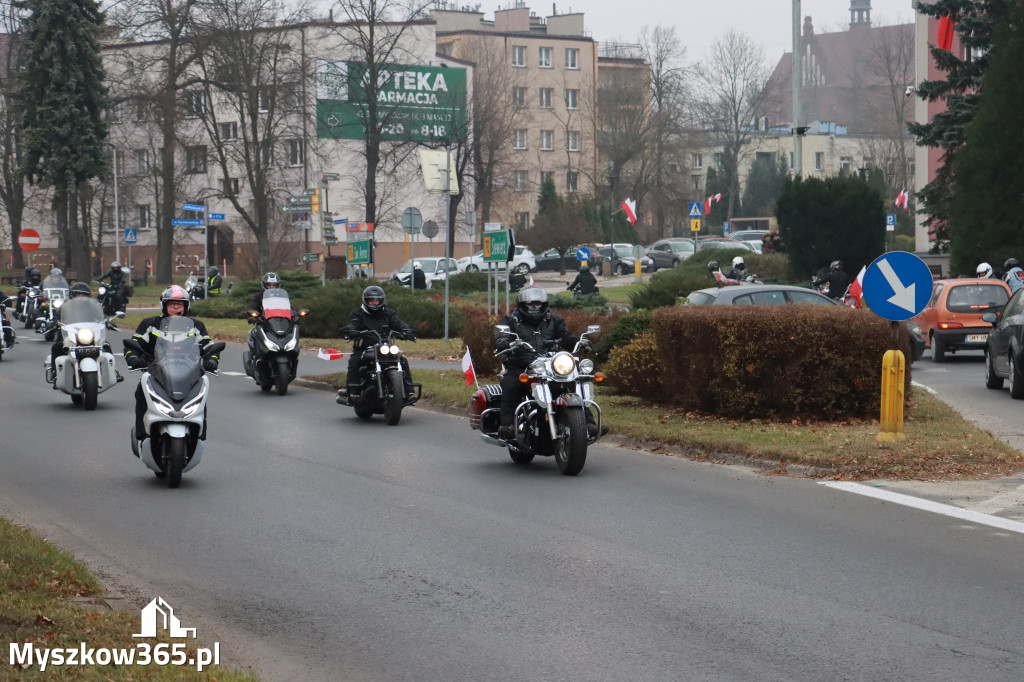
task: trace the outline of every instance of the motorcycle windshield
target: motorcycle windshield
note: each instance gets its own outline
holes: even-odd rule
[[[149,366],[149,371],[153,379],[163,387],[172,399],[180,401],[188,397],[192,389],[202,377],[200,348],[199,342],[203,335],[195,327],[191,319],[183,316],[170,316],[163,319],[159,330],[151,330],[156,339],[153,362]]]
[[[68,298],[70,286],[65,278],[60,275],[51,275],[46,278],[41,285],[45,296],[48,298]]]
[[[70,324],[87,323],[102,323],[104,319],[102,308],[98,301],[90,298],[81,297],[68,300],[60,309],[60,319],[61,323],[66,325]]]
[[[290,301],[287,292],[281,289],[269,289],[263,292],[263,303],[264,317],[269,320],[273,318],[287,318],[289,321],[292,315]]]

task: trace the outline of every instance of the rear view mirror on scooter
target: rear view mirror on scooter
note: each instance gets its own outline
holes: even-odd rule
[[[204,358],[209,356],[214,355],[224,350],[226,346],[225,342],[216,342],[207,345],[202,351],[202,355]]]

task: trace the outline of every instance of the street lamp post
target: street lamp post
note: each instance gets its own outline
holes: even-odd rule
[[[115,259],[120,262],[120,253],[119,249],[120,241],[119,212],[118,183],[118,149],[112,145],[113,153],[114,189],[114,212],[115,234]]]

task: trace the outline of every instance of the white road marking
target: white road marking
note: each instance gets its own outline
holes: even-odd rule
[[[934,513],[941,514],[966,521],[989,526],[1017,533],[1024,534],[1024,523],[923,499],[879,489],[852,482],[844,482],[822,481],[821,485],[886,501]]]
[[[244,372],[226,371],[219,371],[218,374],[224,376],[248,376]]]
[[[1021,486],[1016,489],[1005,492],[983,501],[975,506],[975,510],[987,514],[994,514],[1007,509],[1024,505],[1024,486]]]

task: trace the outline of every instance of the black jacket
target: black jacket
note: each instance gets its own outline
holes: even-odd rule
[[[160,315],[146,318],[141,322],[132,338],[140,344],[147,355],[147,360],[151,360],[155,349],[156,338],[151,332],[159,329],[162,321],[167,315]],[[200,347],[204,347],[211,341],[204,323],[199,320],[191,318],[194,325],[202,336],[199,342]],[[125,349],[124,356],[126,360],[132,353],[132,349]],[[218,356],[210,356],[217,360]]]
[[[422,269],[414,268],[412,275],[413,287],[415,289],[427,289],[426,277]]]
[[[413,331],[411,327],[402,321],[395,310],[385,307],[381,311],[370,312],[363,305],[352,311],[348,324],[340,329],[343,336],[349,336],[361,331],[371,330],[381,332],[384,326],[388,326],[390,330],[403,332],[408,331]],[[375,344],[377,339],[361,337],[354,340],[353,351],[361,351]]]
[[[850,277],[842,270],[828,272],[822,280],[829,284],[829,291],[828,296],[833,299],[841,299],[845,293],[850,284]]]
[[[510,315],[504,317],[496,324],[509,326],[519,339],[527,342],[537,350],[549,350],[556,347],[572,350],[576,338],[571,334],[562,318],[549,312],[538,322],[534,323],[520,317],[520,313],[517,309]],[[519,349],[514,352],[503,356],[503,362],[508,368],[523,369],[536,357],[536,352],[528,349]],[[501,351],[507,349],[509,345],[508,339],[500,334],[496,340],[496,350]]]
[[[117,286],[123,283],[124,279],[124,270],[116,270],[111,269],[105,274],[98,278],[98,281],[102,281],[109,278],[112,286]]]
[[[591,294],[595,292],[597,288],[597,278],[589,271],[587,272],[580,272],[569,286],[567,290],[573,290],[579,285],[579,294],[584,295]]]

